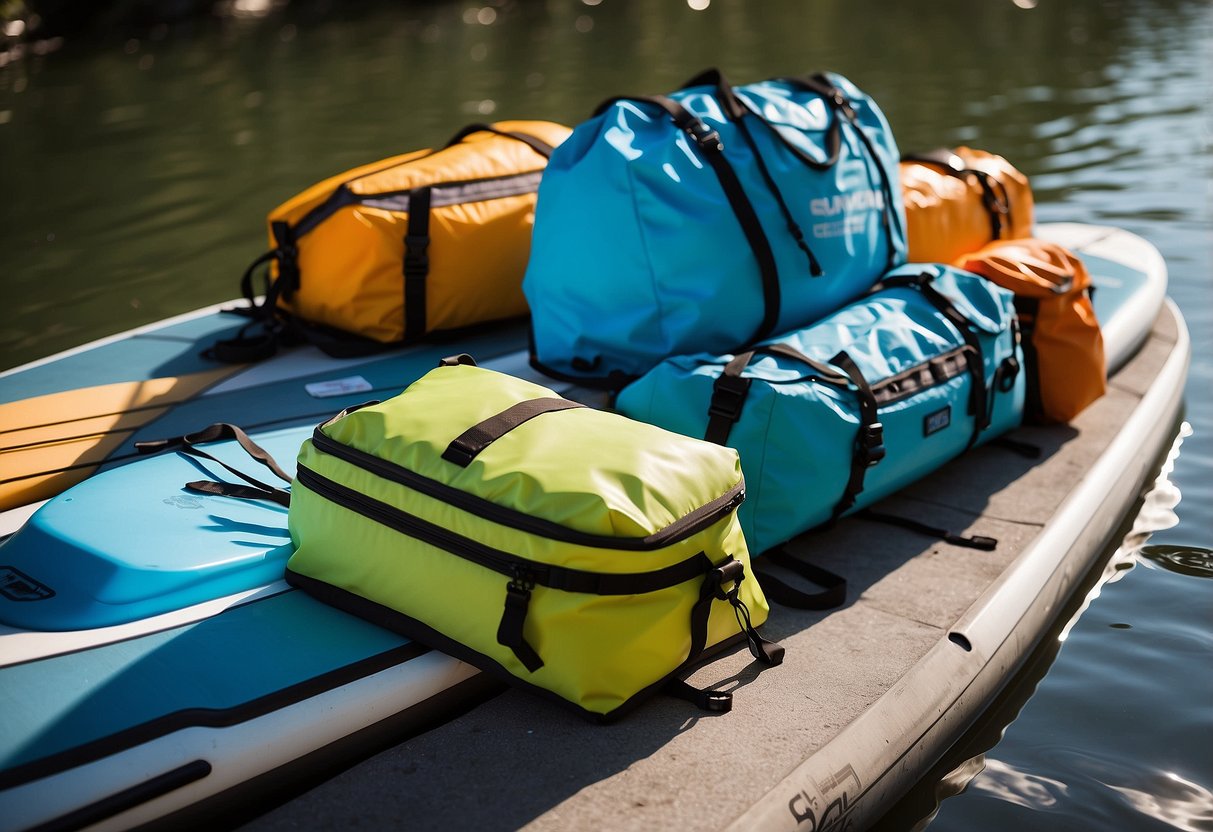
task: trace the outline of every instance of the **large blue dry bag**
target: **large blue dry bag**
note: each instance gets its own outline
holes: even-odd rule
[[[873,101],[843,77],[832,74],[803,79],[776,79],[733,88],[713,69],[672,95],[611,99],[554,151],[540,186],[529,263],[523,286],[533,317],[533,363],[551,376],[615,380],[638,376],[668,356],[712,349],[730,349],[808,324],[867,291],[886,270],[905,261],[904,219],[898,175],[898,151],[885,117]]]
[[[970,447],[1018,425],[1023,415],[1024,384],[1012,294],[974,275],[944,266],[907,265],[886,276],[880,289],[813,325],[735,355],[678,357],[667,360],[619,393],[616,406],[623,414],[687,435],[709,439],[738,449],[747,485],[747,498],[738,513],[751,551],[760,553],[828,520],[868,505],[933,470]]]

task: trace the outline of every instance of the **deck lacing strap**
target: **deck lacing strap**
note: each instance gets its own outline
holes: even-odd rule
[[[245,473],[201,449],[196,445],[227,439],[234,440],[252,458],[268,468],[281,480],[290,483],[292,478],[285,473],[269,453],[258,445],[239,427],[228,423],[215,423],[200,431],[176,437],[136,442],[135,447],[139,453],[150,454],[172,449],[193,456],[210,460],[246,482],[248,486],[208,480],[190,482],[185,484],[186,489],[200,493],[249,499],[266,499],[286,508],[290,502],[290,492],[267,484]]]

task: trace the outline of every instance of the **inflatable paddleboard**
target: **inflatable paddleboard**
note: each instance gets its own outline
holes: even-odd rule
[[[134,441],[180,435],[221,420],[240,424],[286,465],[313,425],[352,403],[395,394],[451,353],[472,352],[484,365],[530,377],[521,328],[504,327],[456,344],[424,345],[370,358],[333,360],[310,348],[294,350],[252,367],[215,369],[196,357],[209,340],[230,334],[231,317],[215,307],[10,371],[0,376],[4,484],[38,480],[52,485],[13,492],[23,502],[0,517],[12,535],[0,548],[0,786],[0,829],[23,829],[49,823],[65,827],[123,828],[171,815],[390,722],[393,732],[414,730],[489,689],[473,668],[314,601],[279,581],[289,549],[283,508],[182,491],[182,483],[201,478],[228,478],[207,461],[172,453],[135,461]],[[1044,226],[1039,233],[1076,249],[1087,263],[1097,286],[1094,300],[1113,368],[1125,364],[1147,337],[1165,297],[1166,268],[1151,245],[1115,228]],[[27,507],[60,484],[55,475],[101,469],[32,512]],[[106,437],[68,464],[48,448],[80,438]],[[257,477],[260,468],[229,444],[208,449]],[[51,396],[65,409],[45,410]]]

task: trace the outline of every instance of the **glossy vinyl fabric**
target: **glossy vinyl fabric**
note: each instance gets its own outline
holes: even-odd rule
[[[751,551],[762,552],[828,520],[847,483],[860,419],[856,392],[805,378],[814,372],[798,361],[780,356],[756,356],[742,374],[753,379],[739,420],[732,428],[727,443],[739,451],[749,493],[739,513]],[[964,345],[963,337],[915,287],[885,288],[847,306],[814,325],[767,342],[787,344],[823,364],[845,349],[871,385]],[[949,380],[879,408],[887,456],[867,472],[853,512],[925,475],[965,449],[973,432],[974,418],[965,411],[972,382],[967,371]],[[617,407],[622,413],[691,436],[705,436],[713,385],[732,356],[703,354],[669,359],[618,394]],[[935,275],[934,283],[973,324],[981,343],[988,389],[999,364],[1018,351],[1012,333],[1012,295],[982,279],[942,265],[909,264],[891,273],[913,275],[926,271]],[[991,426],[980,435],[983,442],[1017,425],[1023,417],[1024,374],[1020,372],[1010,391],[994,393]],[[950,424],[927,434],[927,417],[949,408]]]
[[[557,397],[547,388],[485,369],[462,365],[435,369],[390,401],[356,410],[321,427],[330,438],[506,508],[580,532],[621,539],[649,536],[736,488],[742,480],[736,452],[588,407],[545,413],[517,427],[489,445],[464,468],[441,458],[448,444],[467,429],[523,400]],[[535,585],[526,615],[525,635],[545,664],[533,673],[496,637],[511,576],[467,560],[440,546],[400,532],[330,500],[298,481],[293,485],[290,527],[296,549],[287,569],[408,616],[472,651],[481,667],[504,670],[529,685],[551,691],[591,714],[607,715],[687,661],[691,645],[690,610],[700,596],[701,579],[632,595],[600,595]],[[529,561],[598,573],[647,573],[705,554],[716,565],[732,555],[747,569],[739,593],[756,625],[767,619],[768,605],[749,569],[748,551],[734,510],[702,530],[666,545],[640,550],[559,540],[494,521],[320,451],[310,439],[300,451],[300,465],[373,499],[489,547]],[[741,632],[733,611],[725,601],[712,601],[706,643],[715,644]]]
[[[765,314],[759,266],[719,180],[697,146],[655,104],[621,99],[575,129],[572,137],[554,153],[540,186],[532,253],[523,287],[532,311],[536,356],[542,364],[572,376],[640,375],[669,355],[731,348],[751,340]],[[735,87],[739,99],[774,127],[749,114],[744,118],[770,173],[825,274],[813,278],[806,254],[797,246],[775,196],[763,180],[754,155],[735,124],[726,117],[711,87],[692,87],[670,95],[719,134],[727,158],[760,219],[777,264],[781,297],[776,333],[802,326],[866,292],[889,266],[904,262],[903,215],[897,179],[898,152],[886,120],[876,104],[842,76],[829,77],[853,102],[858,129],[843,121],[839,162],[823,171],[810,167],[779,140],[774,131],[815,161],[826,161],[825,137],[837,114],[818,95],[777,80]],[[881,170],[891,187],[890,234],[885,230]],[[868,135],[878,158],[871,158],[856,129]]]
[[[379,197],[406,197],[417,187],[497,180],[542,172],[548,160],[525,143],[488,132],[476,132],[450,147],[405,154],[332,176],[282,204],[268,215],[269,225],[281,220],[295,227],[343,188],[348,195],[342,206],[298,237],[299,290],[279,301],[282,307],[304,319],[383,342],[401,341],[405,334],[405,305],[403,263],[410,216],[406,201],[395,199],[404,209],[391,207],[392,201],[376,204]],[[520,285],[529,254],[536,195],[534,178],[511,189],[522,193],[464,200],[451,204],[435,204],[430,211],[426,305],[426,331],[450,329],[523,315],[528,311]],[[556,147],[571,133],[568,127],[543,121],[508,121],[493,124],[499,130],[526,133]],[[271,230],[270,247],[278,245]]]
[[[1090,298],[1091,277],[1084,263],[1061,245],[1036,239],[994,242],[961,260],[960,265],[1012,291],[1020,300],[1025,339],[1030,342],[1027,366],[1030,382],[1038,389],[1030,399],[1029,416],[1036,421],[1066,423],[1106,392],[1106,360],[1101,329]]]
[[[1002,218],[998,237],[994,238],[990,212],[983,200],[983,189],[977,178],[970,174],[957,177],[939,165],[919,161],[905,161],[900,164],[900,180],[905,208],[909,260],[913,262],[934,262],[951,263],[996,239],[1017,239],[1031,236],[1034,219],[1034,202],[1028,178],[1003,157],[982,150],[961,146],[952,150],[956,163],[964,169],[980,171],[998,183],[1000,196],[1005,198],[1007,213]]]

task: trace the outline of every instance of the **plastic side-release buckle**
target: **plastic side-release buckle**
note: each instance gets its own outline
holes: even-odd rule
[[[684,131],[693,139],[700,148],[719,152],[723,151],[724,146],[718,132],[701,119],[695,118],[683,126]]]
[[[883,425],[879,421],[862,426],[857,440],[860,454],[865,467],[873,467],[886,457],[886,449],[883,442]]]
[[[421,275],[428,273],[429,263],[427,250],[430,240],[429,235],[418,235],[408,234],[405,238],[404,271],[406,275],[414,274]]]
[[[709,416],[717,416],[727,419],[731,422],[735,422],[739,419],[748,394],[752,379],[746,377],[726,375],[721,375],[714,384],[712,397],[710,401],[708,410]]]

